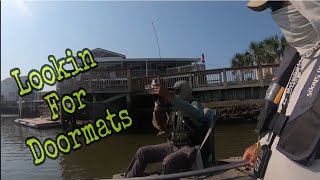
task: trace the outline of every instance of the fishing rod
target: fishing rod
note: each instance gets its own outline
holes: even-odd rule
[[[158,49],[158,53],[160,60],[160,68],[161,66],[160,71],[163,71],[163,64],[161,54],[160,46],[157,32],[155,27],[154,24],[155,21],[153,21],[152,24],[156,38],[157,42]]]
[[[157,33],[156,29],[154,25],[154,22],[152,22],[152,24],[156,37],[158,48],[158,52],[160,59],[161,62],[161,54],[159,42]]]

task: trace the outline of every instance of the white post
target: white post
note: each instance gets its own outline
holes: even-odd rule
[[[148,75],[148,62],[146,58],[146,78]]]
[[[22,118],[22,97],[19,96],[19,118]]]

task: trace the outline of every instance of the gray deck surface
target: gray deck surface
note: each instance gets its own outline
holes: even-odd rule
[[[236,169],[232,169],[218,174],[211,176],[204,176],[198,177],[198,179],[215,180],[252,180],[256,179],[252,177],[247,174],[240,171]],[[117,174],[113,176],[113,179],[124,179],[122,175],[121,177],[121,174]],[[196,179],[193,177],[189,177],[191,178],[181,178],[181,180],[189,180]]]
[[[238,168],[237,168],[224,171],[216,173],[210,176],[206,175],[198,177],[198,179],[215,180],[253,180],[252,173],[253,175],[252,169],[250,169],[248,170],[242,167]],[[241,160],[241,157],[229,157],[231,158],[220,160],[221,161],[230,163],[234,162],[237,162]],[[120,174],[115,174],[113,177],[113,179],[124,179],[123,175],[125,175],[122,173]],[[179,178],[182,180],[186,180],[197,179],[194,177],[190,177],[186,178]],[[159,176],[157,175],[152,175],[155,176]]]

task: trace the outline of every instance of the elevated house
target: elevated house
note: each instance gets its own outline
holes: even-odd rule
[[[202,63],[201,65],[197,64],[200,60],[199,58],[128,58],[124,55],[110,51],[98,48],[91,51],[95,59],[99,64],[98,69],[124,68],[128,68],[132,69],[132,77],[141,77],[157,75],[168,73],[177,72],[179,71],[174,71],[175,68],[181,67],[185,68],[190,67],[189,69],[192,70],[191,66],[192,67],[198,67],[198,69],[206,69]],[[80,62],[80,59],[77,60]]]
[[[122,84],[124,89],[127,84],[128,75],[132,79],[166,74],[170,74],[194,71],[205,70],[205,65],[199,62],[202,60],[199,58],[126,58],[125,55],[110,51],[98,48],[91,50],[94,60],[98,62],[98,67],[85,73],[82,73],[76,77],[63,81],[60,85],[59,92],[64,93],[79,87],[86,88],[88,91],[98,93],[120,93],[126,91],[121,88]],[[78,58],[76,60],[81,67],[82,65],[82,60]],[[105,87],[109,87],[107,91]]]
[[[83,119],[95,119],[95,115],[105,113],[105,109],[106,104],[110,109],[119,109],[120,106],[127,106],[129,109],[134,100],[130,100],[136,95],[132,94],[137,90],[133,88],[138,86],[140,87],[151,82],[152,78],[156,78],[158,75],[169,74],[175,74],[181,72],[204,70],[206,69],[200,58],[127,58],[125,55],[103,49],[98,48],[91,50],[94,60],[98,62],[98,67],[92,69],[87,72],[79,74],[75,77],[63,81],[58,83],[57,88],[58,93],[62,95],[67,93],[69,94],[73,91],[83,87],[87,93],[85,100],[88,104],[87,111],[91,111],[91,113],[87,112],[83,113],[91,116],[83,117]],[[79,66],[82,66],[82,59],[76,58]],[[182,78],[188,78],[184,74]]]

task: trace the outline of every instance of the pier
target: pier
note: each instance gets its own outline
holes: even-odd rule
[[[155,76],[141,77],[132,77],[132,70],[128,68],[116,69],[93,69],[88,74],[66,80],[58,84],[58,92],[62,94],[67,93],[79,88],[84,88],[87,92],[87,93],[92,95],[92,102],[100,94],[105,94],[106,96],[105,102],[109,102],[121,97],[126,96],[129,104],[132,96],[146,96],[145,89],[145,85],[150,84],[153,79],[156,79],[162,86],[169,87],[173,86],[176,81],[183,80],[188,81],[193,89],[194,95],[200,99],[202,103],[225,101],[255,99],[263,99],[266,91],[271,82],[272,78],[278,67],[277,63],[276,65],[267,65],[246,67],[215,69],[190,72],[176,73]]]
[[[57,83],[57,92],[59,95],[68,94],[82,87],[87,93],[84,101],[88,105],[85,109],[71,115],[65,114],[61,110],[59,123],[63,125],[65,122],[77,120],[75,123],[93,121],[104,116],[107,107],[112,112],[116,113],[121,110],[126,109],[131,113],[131,117],[137,120],[133,125],[138,129],[151,129],[151,123],[144,123],[152,119],[152,110],[154,103],[151,95],[147,94],[144,87],[150,83],[155,79],[162,85],[166,87],[172,87],[176,81],[183,80],[188,81],[193,90],[193,95],[200,100],[204,107],[214,108],[218,110],[221,119],[235,120],[244,119],[251,121],[256,119],[267,89],[279,65],[268,65],[245,67],[202,70],[197,69],[195,70],[183,68],[176,68],[162,75],[156,75],[141,77],[137,77],[131,68],[97,68],[85,73]],[[42,105],[35,109],[40,110],[31,114],[38,115],[47,120],[39,120],[38,116],[32,117],[21,117],[15,121],[16,123],[36,128],[49,127],[54,127],[58,125],[57,122],[53,123],[49,122],[51,114],[48,106],[46,102],[42,101]]]
[[[15,122],[21,125],[28,126],[26,127],[39,128],[47,128],[58,127],[60,126],[60,122],[58,121],[53,121],[42,118],[25,118],[21,119],[16,119]]]
[[[150,84],[154,78],[162,85],[166,87],[172,87],[176,81],[183,80],[189,82],[193,90],[193,95],[205,104],[219,103],[232,104],[236,101],[256,100],[261,102],[265,95],[267,89],[278,66],[277,64],[274,65],[268,65],[245,67],[190,71],[188,72],[172,72],[168,74],[148,76],[146,77],[134,77],[131,68],[98,69],[94,69],[87,73],[58,83],[57,90],[58,94],[63,94],[70,93],[75,90],[83,87],[87,93],[87,105],[86,112],[82,113],[83,118],[93,120],[97,118],[97,114],[105,114],[106,105],[111,111],[116,111],[126,108],[129,112],[133,112],[134,119],[151,119],[153,103],[151,96],[145,92],[145,85]],[[147,123],[136,122],[138,127],[142,127]]]
[[[260,66],[233,68],[215,69],[190,72],[176,73],[172,73],[163,75],[143,77],[133,77],[131,69],[127,68],[115,69],[93,69],[88,74],[66,80],[58,84],[58,92],[62,93],[79,88],[83,88],[86,89],[87,93],[94,94],[106,93],[109,94],[129,94],[136,95],[145,94],[145,85],[150,84],[153,79],[155,79],[161,84],[166,87],[172,87],[177,80],[184,80],[189,82],[195,94],[208,93],[208,91],[218,91],[219,93],[211,97],[213,101],[234,100],[240,100],[236,97],[232,98],[225,97],[230,93],[225,94],[223,91],[228,90],[237,90],[237,95],[245,97],[249,96],[249,99],[258,99],[262,96],[257,95],[258,91],[251,89],[249,94],[243,89],[250,88],[261,88],[268,87],[270,83],[274,73],[277,69],[278,65],[264,65]]]

